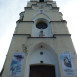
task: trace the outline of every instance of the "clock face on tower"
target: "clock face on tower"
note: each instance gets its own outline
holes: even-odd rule
[[[36,27],[39,29],[46,29],[48,27],[46,23],[42,22],[40,22],[36,24]]]

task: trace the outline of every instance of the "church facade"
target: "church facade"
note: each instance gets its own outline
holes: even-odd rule
[[[63,20],[62,16],[63,16],[61,12],[59,12],[59,7],[57,7],[56,2],[52,0],[32,0],[28,2],[26,7],[25,7],[23,12],[20,13],[20,19],[16,22],[17,24],[9,49],[4,66],[4,71],[3,69],[2,77],[37,77],[77,77],[77,59],[76,52],[73,45],[71,38],[71,35],[68,30],[67,25],[67,21],[65,20]]]

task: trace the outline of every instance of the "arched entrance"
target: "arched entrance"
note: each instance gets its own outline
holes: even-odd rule
[[[25,77],[35,77],[34,75],[37,75],[36,77],[46,77],[46,76],[49,77],[60,77],[59,64],[57,55],[55,51],[48,45],[44,43],[41,43],[37,45],[30,51],[29,52],[27,57],[26,64]],[[48,74],[44,76],[43,72],[44,73],[45,73],[47,72],[47,73]],[[40,72],[40,76],[38,76],[38,70],[39,72],[40,70],[39,74]],[[48,73],[46,70],[47,70],[48,69],[49,70]],[[44,71],[43,69],[44,69],[45,69]],[[52,71],[53,69],[53,73]],[[51,71],[51,75],[50,73]],[[43,74],[43,76],[41,75]],[[36,72],[33,72],[34,71]],[[36,74],[33,74],[34,73]]]
[[[31,64],[30,69],[29,77],[55,77],[55,66],[53,65],[32,65]]]

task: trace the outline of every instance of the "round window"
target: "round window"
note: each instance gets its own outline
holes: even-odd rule
[[[46,29],[48,27],[46,23],[42,22],[40,22],[36,24],[36,27],[39,29]]]

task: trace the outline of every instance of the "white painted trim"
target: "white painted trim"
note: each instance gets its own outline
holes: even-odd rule
[[[42,20],[49,26],[45,29],[43,29],[44,35],[46,35],[42,37],[52,37],[52,31],[51,24],[50,24],[48,19],[42,18],[37,18],[35,19],[34,20],[34,25],[32,27],[32,36],[35,37],[39,37],[40,29],[36,28],[37,21],[38,22],[40,22]],[[36,32],[36,33],[35,34],[35,32]]]
[[[38,10],[32,17],[33,21],[34,20],[36,15],[37,17],[40,13],[40,10],[44,11],[41,13],[43,14],[48,18],[46,19],[50,21],[51,19],[49,15],[42,9]]]

